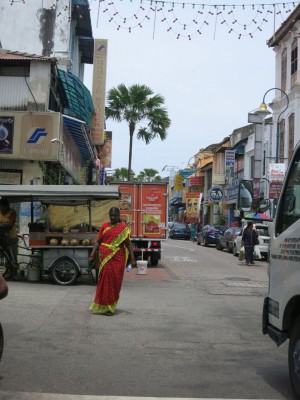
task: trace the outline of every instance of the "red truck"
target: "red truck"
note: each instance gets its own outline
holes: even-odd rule
[[[152,266],[157,266],[158,262],[161,258],[161,241],[166,240],[167,234],[168,210],[168,183],[144,183],[122,182],[113,182],[113,184],[119,186],[120,196],[120,201],[121,219],[130,227],[131,233],[131,239],[136,258],[144,260],[149,260]]]

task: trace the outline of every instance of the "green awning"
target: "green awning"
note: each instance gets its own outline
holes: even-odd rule
[[[80,79],[70,72],[58,69],[58,79],[60,83],[61,88],[64,101],[64,114],[77,118],[86,122],[90,127],[91,119],[91,115],[94,111],[94,107],[91,95],[89,91]]]

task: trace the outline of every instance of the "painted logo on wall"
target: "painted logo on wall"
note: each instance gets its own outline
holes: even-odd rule
[[[29,139],[28,139],[27,143],[36,144],[42,136],[47,136],[47,133],[45,129],[43,128],[36,128],[33,132]]]

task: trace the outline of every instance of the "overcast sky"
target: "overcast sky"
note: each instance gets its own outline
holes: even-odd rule
[[[142,28],[138,27],[128,33],[128,25],[124,24],[124,19],[140,11],[140,0],[122,0],[101,1],[99,14],[99,0],[90,0],[94,38],[108,39],[107,81],[106,91],[122,83],[128,86],[135,84],[145,84],[165,98],[165,104],[171,120],[171,126],[166,140],[155,139],[148,145],[138,139],[134,139],[132,168],[136,174],[145,168],[152,168],[157,170],[161,176],[167,176],[169,171],[161,171],[165,165],[183,168],[198,150],[214,143],[218,143],[231,134],[234,129],[247,125],[248,112],[258,108],[266,91],[275,86],[275,54],[272,48],[268,48],[266,42],[273,34],[274,14],[264,14],[257,12],[258,6],[243,9],[237,7],[231,14],[229,9],[218,8],[222,13],[216,18],[214,11],[216,2],[207,1],[202,13],[196,11],[198,6],[176,4],[172,12],[172,3],[165,3],[164,10],[154,12],[150,9],[150,1],[143,1],[143,7],[148,16],[149,20],[139,13],[137,21],[131,20],[130,24],[141,22]],[[127,125],[114,123],[108,119],[107,130],[113,130],[112,168],[128,167],[129,134]],[[258,24],[252,23],[245,32],[252,32],[264,17],[267,21],[262,26],[262,31],[253,32],[253,39],[249,35],[238,40],[238,35],[229,32],[228,22],[233,15],[237,21],[234,25],[235,30],[243,33],[243,24],[249,24],[254,18]],[[288,5],[284,12],[281,5],[281,14],[276,15],[275,25],[277,29],[287,15]],[[189,25],[190,31],[184,29],[183,24],[192,22],[195,16],[203,19]],[[196,33],[189,39],[181,36],[196,32],[195,25],[203,34]],[[248,1],[234,1],[230,4],[253,4]],[[85,83],[91,91],[91,80],[86,77]],[[271,102],[276,93],[271,91],[267,103]],[[90,65],[86,70],[88,76],[92,73]],[[173,22],[177,17],[181,24]],[[121,22],[117,20],[117,16],[122,16]],[[161,21],[168,17],[167,24]],[[122,26],[118,31],[118,22]],[[182,34],[177,40],[177,33]],[[270,4],[263,1],[259,4]],[[225,19],[226,23],[220,23]]]

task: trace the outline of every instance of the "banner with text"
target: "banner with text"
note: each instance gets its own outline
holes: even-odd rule
[[[269,199],[278,199],[281,191],[285,174],[285,164],[281,163],[271,163],[273,164],[269,164]]]

